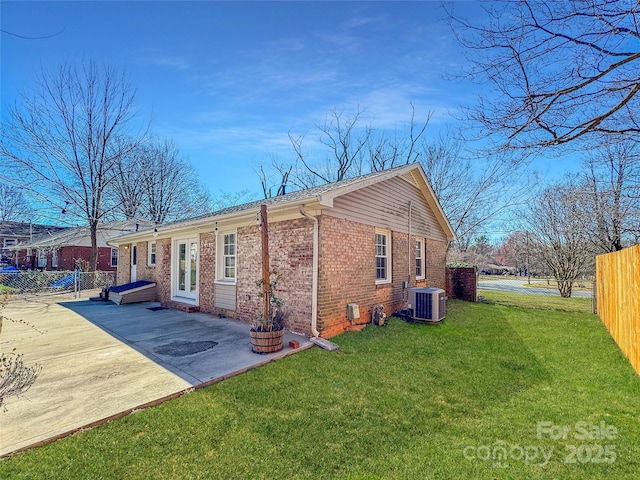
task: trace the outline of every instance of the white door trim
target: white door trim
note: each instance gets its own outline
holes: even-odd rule
[[[199,254],[200,244],[198,236],[191,236],[172,239],[172,259],[171,290],[172,300],[197,305],[199,304]]]

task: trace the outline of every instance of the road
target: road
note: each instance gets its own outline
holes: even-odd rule
[[[560,296],[558,289],[553,289],[530,287],[525,286],[528,282],[528,278],[514,278],[506,279],[502,278],[494,280],[480,279],[478,285],[478,289],[495,290],[515,293],[536,294],[554,296]],[[587,298],[592,298],[592,292],[579,291],[572,291],[572,297]]]

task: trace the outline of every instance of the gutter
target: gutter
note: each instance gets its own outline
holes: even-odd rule
[[[319,246],[319,226],[317,218],[308,214],[304,209],[302,205],[298,205],[298,209],[301,214],[314,222],[313,238],[312,283],[312,308],[311,329],[313,337],[317,338],[320,335],[317,329],[317,319],[318,287],[318,268]]]

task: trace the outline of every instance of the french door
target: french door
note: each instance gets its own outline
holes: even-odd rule
[[[175,296],[193,300],[197,300],[198,290],[198,238],[189,238],[187,239],[174,240],[174,262],[174,288]]]

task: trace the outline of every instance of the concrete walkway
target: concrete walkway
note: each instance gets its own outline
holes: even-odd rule
[[[0,351],[23,353],[25,364],[40,363],[42,371],[31,389],[23,397],[7,399],[5,412],[0,412],[0,456],[47,442],[109,419],[125,415],[132,411],[179,395],[192,388],[210,384],[297,351],[288,347],[289,340],[298,340],[301,349],[311,346],[308,338],[290,334],[285,335],[285,349],[275,354],[259,355],[251,352],[247,324],[199,313],[186,313],[167,309],[149,310],[160,305],[156,302],[118,306],[110,302],[92,302],[87,299],[76,300],[57,296],[13,301],[5,308],[5,316],[29,324],[4,321],[0,338]]]

